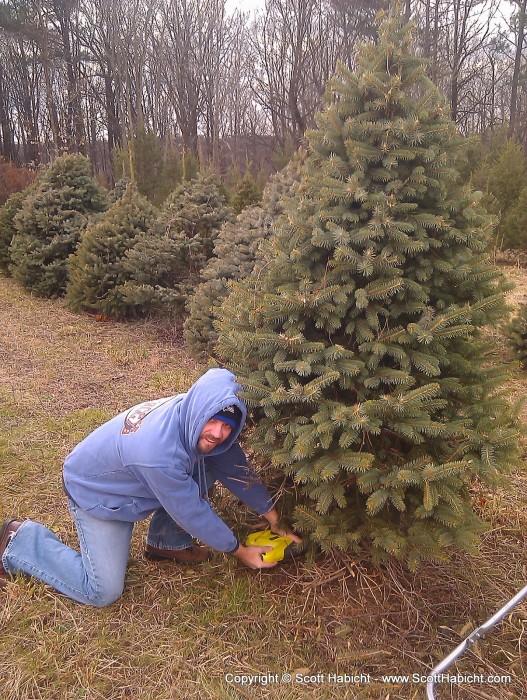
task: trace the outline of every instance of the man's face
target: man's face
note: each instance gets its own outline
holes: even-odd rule
[[[227,439],[232,431],[232,427],[220,420],[212,418],[205,425],[198,439],[198,451],[203,454],[208,454]]]

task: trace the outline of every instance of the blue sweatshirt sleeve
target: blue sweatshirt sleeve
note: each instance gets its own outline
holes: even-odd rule
[[[214,511],[206,500],[200,497],[198,485],[191,476],[182,471],[172,468],[135,466],[134,470],[137,476],[155,495],[163,507],[171,517],[175,521],[188,533],[216,550],[228,553],[235,551],[239,543],[233,532]]]
[[[274,505],[265,486],[248,461],[240,445],[236,441],[226,452],[205,458],[206,469],[231,492],[260,515],[268,512]]]

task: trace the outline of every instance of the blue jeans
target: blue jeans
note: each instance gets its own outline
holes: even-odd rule
[[[192,544],[192,539],[191,535],[181,528],[168,514],[162,507],[153,514],[147,536],[147,544],[151,545],[159,549],[178,550],[190,547]],[[214,478],[207,469],[205,472],[206,480],[206,491],[208,492],[212,487],[214,483]],[[195,470],[193,477],[197,482],[197,471]],[[203,496],[204,488],[201,494]]]
[[[3,568],[11,574],[24,573],[43,581],[78,602],[99,607],[107,606],[122,596],[134,522],[96,519],[78,506],[72,499],[68,499],[68,507],[76,525],[81,552],[75,551],[60,541],[54,533],[43,525],[30,520],[24,521],[8,544],[2,557]],[[192,545],[192,537],[174,522],[162,507],[154,513],[146,542],[163,549],[181,549]],[[211,484],[211,479],[207,473],[207,489]]]
[[[122,595],[133,527],[133,522],[102,520],[95,518],[80,508],[70,498],[68,505],[77,528],[80,546],[80,553],[63,544],[52,531],[40,524],[29,520],[24,521],[6,547],[2,560],[5,570],[12,574],[21,572],[36,577],[78,602],[101,607],[115,602]]]

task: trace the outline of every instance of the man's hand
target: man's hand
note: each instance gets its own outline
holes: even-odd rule
[[[262,560],[262,555],[272,550],[274,548],[267,546],[264,547],[260,546],[245,546],[240,543],[239,548],[234,552],[234,556],[244,563],[248,567],[252,569],[270,568],[276,566],[277,562],[267,562]]]
[[[302,538],[297,535],[281,522],[278,511],[274,508],[267,513],[263,514],[262,517],[266,519],[269,524],[270,528],[273,533],[290,539],[299,544],[302,542]]]

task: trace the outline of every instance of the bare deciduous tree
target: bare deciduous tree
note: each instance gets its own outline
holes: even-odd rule
[[[26,162],[46,160],[62,150],[89,152],[96,168],[111,173],[111,154],[141,133],[154,133],[167,146],[177,141],[183,149],[217,171],[222,167],[222,154],[247,136],[273,142],[281,148],[297,143],[314,121],[328,79],[340,60],[352,68],[357,41],[375,37],[374,17],[378,10],[389,7],[389,0],[270,0],[256,15],[226,12],[225,0],[0,0],[0,155]],[[450,100],[452,116],[464,132],[480,132],[508,121],[510,133],[524,134],[527,115],[527,94],[521,78],[525,70],[524,42],[527,0],[509,0],[507,6],[515,10],[513,21],[501,31],[493,17],[505,4],[496,0],[407,0],[399,6],[415,23],[418,50],[429,59],[429,75]]]

